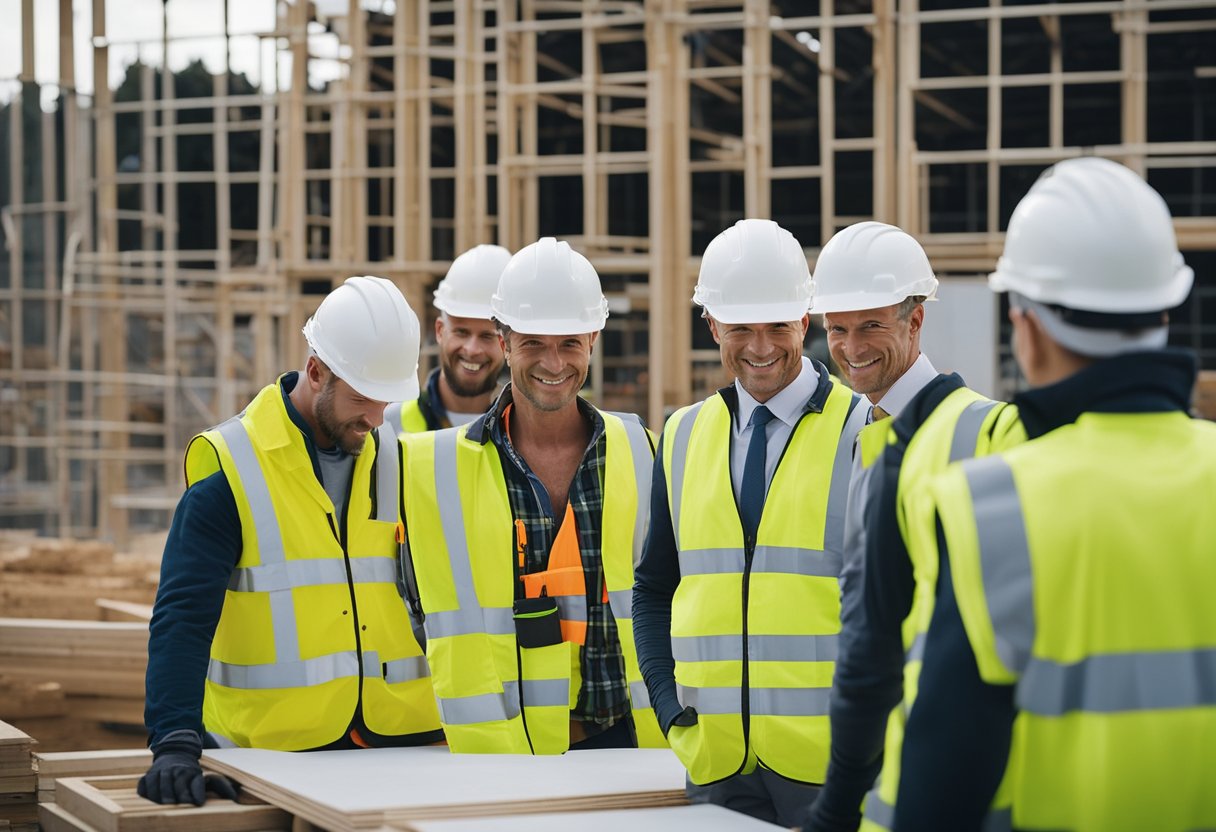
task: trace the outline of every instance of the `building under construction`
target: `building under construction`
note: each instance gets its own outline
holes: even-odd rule
[[[229,416],[278,373],[303,364],[301,325],[327,291],[348,275],[370,273],[394,279],[420,314],[430,315],[430,293],[455,254],[482,241],[518,248],[546,234],[565,238],[597,267],[612,309],[587,392],[607,408],[640,412],[657,426],[666,410],[703,396],[722,382],[716,350],[689,303],[702,249],[715,234],[743,216],[770,217],[793,232],[812,259],[837,228],[868,218],[894,223],[921,239],[948,292],[992,269],[1013,207],[1044,167],[1064,158],[1096,153],[1140,171],[1171,205],[1181,248],[1197,274],[1196,289],[1174,319],[1173,341],[1197,350],[1204,368],[1216,369],[1216,46],[1216,0],[732,0],[391,0],[334,4],[245,0],[274,9],[272,29],[230,31],[227,0],[221,29],[125,41],[121,3],[59,0],[58,79],[35,78],[35,0],[21,0],[22,51],[20,76],[0,81],[0,192],[5,250],[0,275],[0,525],[122,541],[133,530],[165,527],[181,488],[182,450],[192,434]],[[966,349],[991,369],[996,394],[1017,384],[1002,345],[999,302],[984,291],[981,305],[953,323],[979,335]],[[262,66],[254,80],[230,68],[166,71],[204,42],[253,48]],[[77,89],[80,44],[91,54],[91,90]],[[137,58],[119,78],[110,54],[118,49]]]

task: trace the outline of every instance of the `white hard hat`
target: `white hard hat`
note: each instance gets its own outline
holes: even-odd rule
[[[802,247],[791,233],[770,220],[744,219],[717,235],[708,245],[703,255],[693,301],[704,308],[708,315],[721,323],[732,324],[765,323],[799,320],[809,311],[813,289],[810,273]]]
[[[441,311],[453,316],[488,320],[492,317],[491,300],[502,272],[512,254],[503,246],[482,244],[466,251],[455,259],[434,292],[434,306]]]
[[[1003,254],[989,280],[993,291],[1010,291],[1040,303],[1096,313],[1121,314],[1166,311],[1184,302],[1193,283],[1193,273],[1178,250],[1169,210],[1160,195],[1133,171],[1113,161],[1092,157],[1065,160],[1046,170],[1016,207],[1009,222]]]
[[[819,313],[859,311],[891,306],[916,296],[934,299],[938,283],[924,250],[914,238],[897,227],[879,222],[867,221],[851,225],[837,232],[823,248],[817,261],[813,277],[815,289],[812,312]]]
[[[608,305],[597,273],[589,261],[565,242],[545,237],[517,251],[510,259],[503,271],[490,303],[493,317],[516,332],[540,335],[570,335],[597,332],[603,329],[608,315]]]
[[[419,355],[420,329],[418,319],[398,288],[390,280],[373,276],[358,276],[349,278],[326,297],[302,330],[311,349],[326,366],[361,395],[376,401],[402,401],[417,397],[417,368]]]

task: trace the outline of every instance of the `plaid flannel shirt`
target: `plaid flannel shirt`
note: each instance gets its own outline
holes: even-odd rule
[[[593,426],[593,436],[572,481],[568,499],[573,509],[579,535],[579,544],[587,591],[587,638],[580,652],[582,683],[577,702],[571,712],[572,718],[606,729],[630,713],[623,657],[615,620],[608,604],[604,603],[604,575],[602,561],[602,531],[603,479],[606,455],[606,439],[603,419],[597,410],[580,397],[577,401],[580,412]],[[498,449],[506,477],[507,492],[513,516],[524,523],[527,536],[524,571],[529,574],[546,569],[550,550],[559,528],[546,488],[512,447],[501,416],[512,400],[511,388],[508,384],[485,419],[470,430],[489,428],[490,439]]]

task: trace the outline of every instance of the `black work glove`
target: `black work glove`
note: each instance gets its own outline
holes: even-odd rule
[[[153,748],[153,764],[138,782],[137,793],[142,797],[160,804],[189,803],[199,806],[204,804],[208,790],[227,800],[237,800],[236,786],[224,776],[216,774],[204,774],[200,762],[202,746],[201,737],[194,731],[186,729],[171,732]]]
[[[670,720],[664,728],[665,735],[669,732],[672,726],[690,727],[698,723],[698,717],[697,711],[691,706],[687,706]]]

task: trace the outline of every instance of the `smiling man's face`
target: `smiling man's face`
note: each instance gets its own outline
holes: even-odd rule
[[[719,345],[723,365],[757,402],[765,402],[782,390],[797,377],[801,369],[802,346],[809,323],[809,315],[799,320],[784,322],[744,324],[725,324],[708,316],[707,320],[714,339]]]
[[[825,313],[824,321],[830,353],[838,368],[854,391],[865,395],[876,404],[916,360],[920,353],[919,336],[924,314],[924,307],[917,303],[905,317],[900,316],[901,304],[861,311]]]

